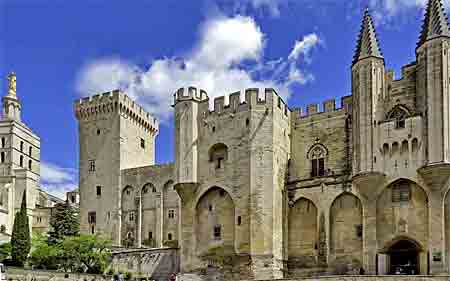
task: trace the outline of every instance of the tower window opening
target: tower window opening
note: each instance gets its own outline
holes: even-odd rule
[[[357,239],[358,238],[362,238],[363,234],[363,228],[362,224],[357,224],[359,225],[355,225],[355,230]]]
[[[96,165],[95,160],[89,160],[89,171],[92,172],[96,171]]]
[[[315,144],[310,150],[308,154],[309,159],[311,159],[311,177],[319,177],[324,176],[326,175],[325,164],[325,158],[327,155],[327,151],[326,149],[323,145],[319,144]]]
[[[130,212],[129,215],[129,222],[134,222],[135,220],[135,216],[134,212]]]
[[[320,158],[318,159],[312,159],[312,177],[320,177],[325,175],[325,171],[324,158]]]
[[[241,216],[238,216],[237,221],[237,225],[240,226],[242,222],[242,220]]]
[[[97,135],[100,135],[101,132],[100,129],[97,129]]]
[[[402,129],[406,127],[406,118],[410,115],[408,111],[402,106],[395,106],[388,115],[388,117],[387,119],[391,120],[395,120],[395,129]]]
[[[409,183],[405,181],[403,181],[396,183],[392,188],[392,202],[406,202],[410,201],[411,196],[411,192],[410,188]]]
[[[153,233],[150,231],[148,234],[148,238],[149,240],[153,239]]]
[[[2,149],[3,147],[4,149],[6,145],[6,141],[4,137],[2,137],[1,142]]]
[[[145,141],[142,137],[140,140],[140,145],[142,149],[145,149]]]
[[[28,163],[28,169],[31,170],[32,170],[32,160],[29,160]]]
[[[23,152],[24,144],[24,143],[22,140],[20,143],[20,151]]]
[[[168,211],[168,218],[173,219],[175,216],[175,210],[172,209]]]
[[[95,224],[96,222],[96,213],[94,210],[93,212],[89,212],[88,215],[88,223],[91,224]]]
[[[215,240],[220,240],[221,238],[221,226],[219,225],[215,225],[217,226],[214,226],[213,232],[213,236]]]
[[[102,193],[102,187],[100,186],[96,186],[96,193],[97,197],[100,197]]]
[[[19,161],[20,168],[21,167],[23,167],[23,161],[24,159],[22,155],[21,154]]]
[[[0,158],[2,164],[3,163],[5,162],[5,152],[1,152],[0,156],[1,160]]]
[[[29,155],[31,158],[32,154],[32,148],[30,145],[29,150]]]
[[[172,238],[172,233],[168,233],[168,240],[171,241],[172,241],[173,237]]]

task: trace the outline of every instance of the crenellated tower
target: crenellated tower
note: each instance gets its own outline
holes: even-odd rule
[[[352,65],[352,84],[353,106],[352,125],[353,123],[353,173],[356,174],[374,171],[376,160],[376,140],[376,126],[377,120],[380,120],[382,114],[379,109],[379,103],[383,99],[385,67],[384,58],[381,52],[377,39],[374,24],[367,9],[364,14],[363,20]]]
[[[208,109],[208,101],[209,99],[205,91],[194,87],[189,87],[187,88],[180,88],[174,95],[175,121],[175,138],[176,142],[175,147],[175,154],[176,176],[177,182],[197,182],[198,176],[198,148],[199,126],[201,118],[201,113]]]
[[[121,177],[121,170],[136,167],[153,165],[155,161],[155,140],[159,126],[157,120],[136,103],[123,92],[118,90],[80,99],[75,104],[75,115],[79,122],[79,173],[80,215],[80,228],[82,233],[102,234],[118,245],[122,242],[121,235],[122,218],[121,213],[121,195],[124,188]]]

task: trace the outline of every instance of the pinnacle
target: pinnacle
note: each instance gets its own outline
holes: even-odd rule
[[[353,65],[357,63],[360,60],[365,58],[372,57],[383,58],[383,56],[377,39],[374,24],[367,8],[364,13],[363,21],[361,27],[360,33],[358,37],[357,45],[354,57],[353,58]]]
[[[426,8],[425,17],[422,25],[422,29],[417,46],[418,48],[422,45],[427,41],[437,37],[443,36],[450,37],[450,32],[447,15],[443,4],[441,0],[429,0]]]

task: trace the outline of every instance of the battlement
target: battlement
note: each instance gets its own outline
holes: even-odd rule
[[[314,115],[326,113],[330,113],[342,111],[347,112],[351,112],[352,97],[350,94],[349,96],[345,96],[341,98],[341,103],[339,108],[336,107],[336,99],[330,99],[323,102],[321,107],[319,104],[310,104],[303,108],[295,108],[293,111],[293,116],[296,118],[306,118]]]
[[[283,100],[276,92],[273,88],[257,89],[259,88],[249,88],[244,90],[243,94],[242,96],[241,91],[235,92],[228,95],[228,103],[226,103],[227,96],[222,96],[214,98],[213,106],[213,110],[209,112],[212,116],[214,114],[231,113],[235,113],[241,111],[246,111],[259,105],[263,105],[266,107],[271,107],[275,105],[282,111],[285,116],[289,116],[290,110],[287,105]]]
[[[395,78],[395,74],[394,70],[388,70],[386,73],[386,78],[388,83],[390,82],[394,82],[399,81],[410,78],[411,76],[415,71],[417,66],[417,62],[415,61],[401,67],[401,77],[397,79]]]
[[[200,102],[209,100],[209,98],[206,91],[205,90],[196,88],[196,87],[191,86],[189,87],[183,88],[179,88],[174,94],[174,105],[179,102],[183,101],[192,100],[198,101]]]
[[[78,120],[87,120],[92,118],[96,118],[101,115],[106,115],[114,113],[119,114],[125,118],[129,119],[146,130],[152,133],[156,133],[159,128],[159,122],[154,117],[127,95],[119,90],[116,90],[80,99],[75,102],[75,115]]]

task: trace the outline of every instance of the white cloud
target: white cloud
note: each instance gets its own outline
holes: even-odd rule
[[[60,167],[56,165],[44,162],[41,162],[41,180],[40,184],[42,189],[46,191],[55,196],[65,199],[65,193],[73,190],[77,188],[76,172],[74,169],[64,168]]]
[[[282,7],[287,5],[290,0],[215,0],[221,9],[228,11],[232,14],[247,14],[249,11],[253,14],[258,13],[264,16],[268,15],[274,17],[280,16]],[[299,1],[295,0],[292,2]]]
[[[198,42],[192,50],[182,58],[162,58],[154,60],[149,67],[145,69],[123,59],[119,58],[99,59],[88,64],[82,69],[78,79],[77,88],[81,95],[88,95],[120,88],[140,103],[150,112],[162,120],[169,120],[171,112],[172,95],[178,88],[192,85],[200,87],[207,91],[211,101],[215,97],[251,87],[274,87],[285,99],[291,95],[289,87],[295,83],[304,84],[313,80],[313,76],[303,68],[305,62],[310,62],[311,51],[322,41],[316,34],[309,34],[296,42],[289,57],[265,62],[263,56],[267,39],[253,18],[241,16],[229,17],[218,17],[207,22],[203,25]]]
[[[288,58],[290,60],[297,60],[301,54],[302,54],[307,62],[311,61],[309,56],[311,51],[311,50],[321,42],[317,34],[313,33],[306,36],[301,40],[296,41],[293,49],[289,55]]]
[[[424,8],[429,0],[369,0],[369,6],[372,11],[373,16],[378,24],[388,24],[395,20],[403,19],[412,9]],[[450,0],[443,0],[445,7],[450,8]]]

